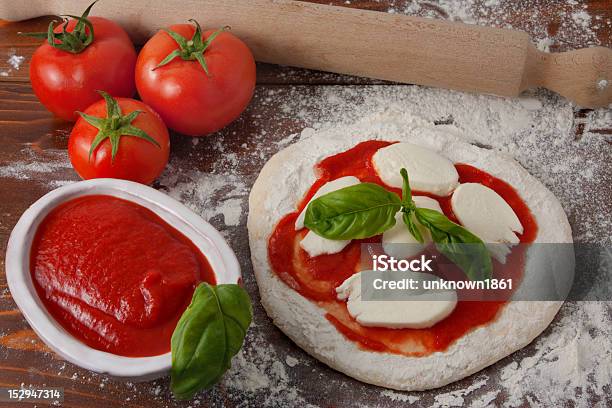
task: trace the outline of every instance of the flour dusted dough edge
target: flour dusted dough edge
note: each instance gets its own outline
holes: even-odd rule
[[[532,301],[512,302],[505,306],[496,320],[490,324],[476,329],[459,339],[444,352],[436,352],[424,357],[413,357],[362,350],[353,342],[346,339],[325,317],[325,311],[290,288],[270,270],[267,253],[267,241],[274,227],[283,216],[295,210],[295,206],[315,180],[313,166],[323,158],[346,150],[365,140],[382,139],[368,134],[352,135],[348,129],[346,136],[333,138],[316,135],[292,145],[273,156],[263,168],[250,193],[249,202],[248,228],[252,260],[263,306],[276,325],[301,348],[329,366],[361,381],[393,389],[408,391],[424,390],[443,386],[473,374],[527,345],[548,326],[562,305],[561,301]],[[457,135],[431,128],[411,128],[400,136],[390,136],[383,139],[410,142],[434,149],[454,162],[470,164],[506,181],[516,189],[531,210],[539,226],[536,242],[551,243],[572,243],[571,229],[560,203],[550,191],[516,162],[498,153],[468,144]],[[532,273],[528,257],[525,274]],[[281,174],[285,185],[277,183]]]

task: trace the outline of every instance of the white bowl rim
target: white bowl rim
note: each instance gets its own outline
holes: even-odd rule
[[[111,195],[137,203],[151,210],[193,242],[207,258],[213,270],[217,283],[237,283],[241,280],[240,266],[235,254],[223,237],[215,228],[183,204],[163,193],[145,185],[125,180],[103,178],[76,182],[58,188],[46,194],[29,207],[23,214],[10,234],[5,259],[7,283],[13,298],[31,327],[50,348],[67,360],[79,366],[95,372],[102,373],[134,381],[150,380],[165,375],[171,367],[171,353],[148,357],[125,357],[98,350],[88,346],[68,333],[48,312],[41,302],[32,282],[29,263],[31,243],[39,224],[54,207],[73,198],[88,195]]]

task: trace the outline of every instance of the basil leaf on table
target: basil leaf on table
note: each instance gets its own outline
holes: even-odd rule
[[[374,183],[362,183],[328,193],[314,200],[308,205],[305,216],[304,224],[306,228],[325,238],[335,240],[344,240],[368,238],[382,233],[395,225],[395,215],[402,207],[400,198],[395,194]]]
[[[171,377],[171,388],[177,399],[189,399],[199,390],[213,386],[231,366],[231,359],[241,348],[248,328],[252,319],[252,308],[249,296],[243,288],[235,284],[224,284],[213,286],[203,281],[195,290],[191,303],[180,318],[171,339],[172,360]]]
[[[492,263],[490,253],[481,239],[461,226],[451,221],[444,215],[434,210],[423,208],[416,208],[415,213],[418,221],[431,231],[432,240],[436,243],[437,249],[454,263],[458,265],[464,272],[470,280],[479,280],[490,279],[492,275]]]

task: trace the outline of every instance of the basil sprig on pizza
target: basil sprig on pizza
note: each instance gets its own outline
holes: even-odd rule
[[[402,219],[412,236],[420,243],[425,243],[417,223],[428,230],[438,250],[461,268],[468,278],[472,280],[490,279],[492,274],[492,263],[489,251],[481,239],[463,227],[453,222],[440,212],[426,208],[417,207],[413,199],[406,169],[402,168],[400,172],[403,180],[402,197],[374,183],[361,183],[330,192],[313,200],[307,207],[304,220],[304,226],[321,237],[333,240],[363,239],[379,235],[392,228],[396,223],[396,213],[402,211]]]

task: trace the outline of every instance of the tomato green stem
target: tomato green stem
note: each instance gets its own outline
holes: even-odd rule
[[[121,136],[134,136],[145,140],[153,144],[159,148],[161,148],[158,142],[141,129],[136,127],[131,124],[136,117],[144,112],[137,110],[123,116],[119,105],[114,97],[103,91],[98,91],[104,99],[106,103],[107,117],[103,118],[97,117],[80,112],[77,113],[91,125],[97,128],[98,132],[91,145],[89,152],[89,160],[91,160],[91,156],[96,149],[104,140],[108,138],[111,144],[111,148],[112,154],[111,159],[113,162],[119,148],[119,144]]]
[[[43,33],[19,33],[19,34],[36,38],[47,39],[49,45],[57,49],[75,54],[80,53],[90,45],[94,39],[94,30],[92,22],[87,18],[92,7],[98,1],[96,0],[88,6],[81,16],[67,15],[62,15],[63,24],[61,33],[55,33],[54,28],[54,24],[58,21],[51,21],[48,27],[47,32]],[[68,17],[78,21],[73,30],[69,33],[66,29],[68,22]]]
[[[186,61],[195,60],[201,65],[207,75],[210,75],[208,69],[204,55],[205,52],[215,38],[222,32],[230,28],[227,26],[219,29],[214,32],[203,42],[201,27],[197,21],[193,19],[188,20],[195,25],[196,29],[192,38],[188,40],[181,35],[169,29],[162,30],[178,43],[179,48],[173,51],[164,58],[153,70],[155,70],[170,63],[174,58],[179,57]]]

